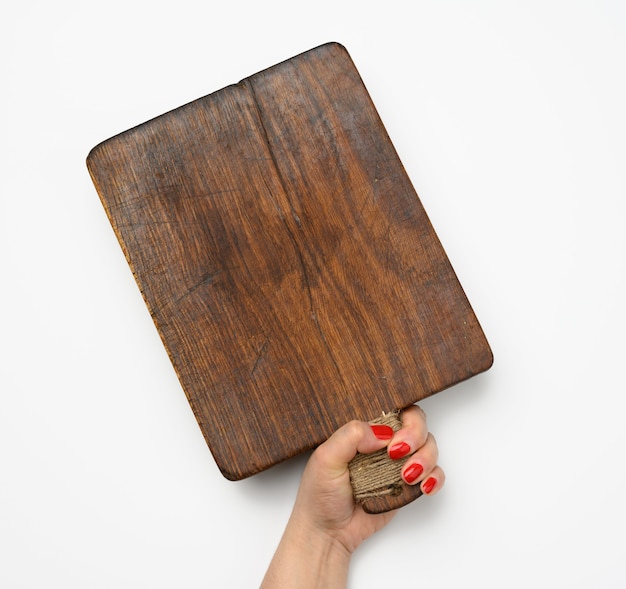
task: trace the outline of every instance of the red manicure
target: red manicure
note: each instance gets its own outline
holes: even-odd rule
[[[371,428],[375,436],[380,440],[388,440],[392,438],[394,433],[393,429],[387,425],[370,425]]]
[[[410,451],[410,447],[406,442],[401,442],[396,444],[389,449],[389,454],[390,458],[394,459],[399,459],[407,455]]]
[[[422,465],[417,463],[414,463],[407,467],[403,475],[406,482],[410,484],[416,481],[422,473],[424,469]]]
[[[427,494],[431,493],[435,486],[437,482],[437,480],[433,477],[429,477],[422,485],[422,491],[426,494]]]

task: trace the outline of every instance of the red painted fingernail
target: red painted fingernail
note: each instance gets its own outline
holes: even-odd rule
[[[401,442],[396,444],[389,449],[389,454],[390,458],[394,459],[399,459],[407,455],[410,451],[410,447],[406,442]]]
[[[433,477],[429,477],[422,485],[422,491],[426,494],[427,494],[431,493],[435,486],[437,482],[437,480]]]
[[[376,437],[381,440],[388,440],[392,438],[394,433],[393,429],[387,425],[370,425],[371,429]]]
[[[406,482],[410,484],[416,481],[423,472],[423,465],[415,463],[407,467],[404,472],[403,476]]]

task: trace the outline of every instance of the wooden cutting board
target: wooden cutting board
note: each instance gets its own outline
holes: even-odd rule
[[[382,412],[405,407],[489,368],[493,359],[488,343],[356,69],[344,47],[335,43],[320,46],[96,145],[88,157],[88,169],[202,431],[223,476],[233,480],[245,478],[319,444],[349,419],[373,420]]]

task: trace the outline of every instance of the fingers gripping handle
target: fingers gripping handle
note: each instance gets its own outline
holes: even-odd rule
[[[357,454],[349,464],[350,478],[355,502],[363,507],[364,511],[371,514],[382,513],[399,508],[418,498],[422,493],[419,485],[409,485],[404,482],[401,475],[402,468],[408,458],[397,460],[391,460],[385,448],[371,454]],[[370,423],[374,424],[389,425],[394,431],[398,431],[402,426],[398,412],[386,414]]]

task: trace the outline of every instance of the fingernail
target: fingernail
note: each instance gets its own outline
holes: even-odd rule
[[[381,440],[388,440],[392,438],[394,433],[393,429],[387,425],[370,425],[371,429],[376,437]]]
[[[394,459],[399,459],[407,455],[410,451],[410,447],[406,442],[401,442],[396,444],[389,449],[389,454],[390,458]]]
[[[422,465],[417,463],[413,463],[404,470],[403,476],[406,482],[410,484],[416,481],[422,473],[424,469]]]
[[[433,477],[429,477],[422,485],[422,491],[426,494],[427,494],[431,493],[435,486],[437,482],[437,480]]]

